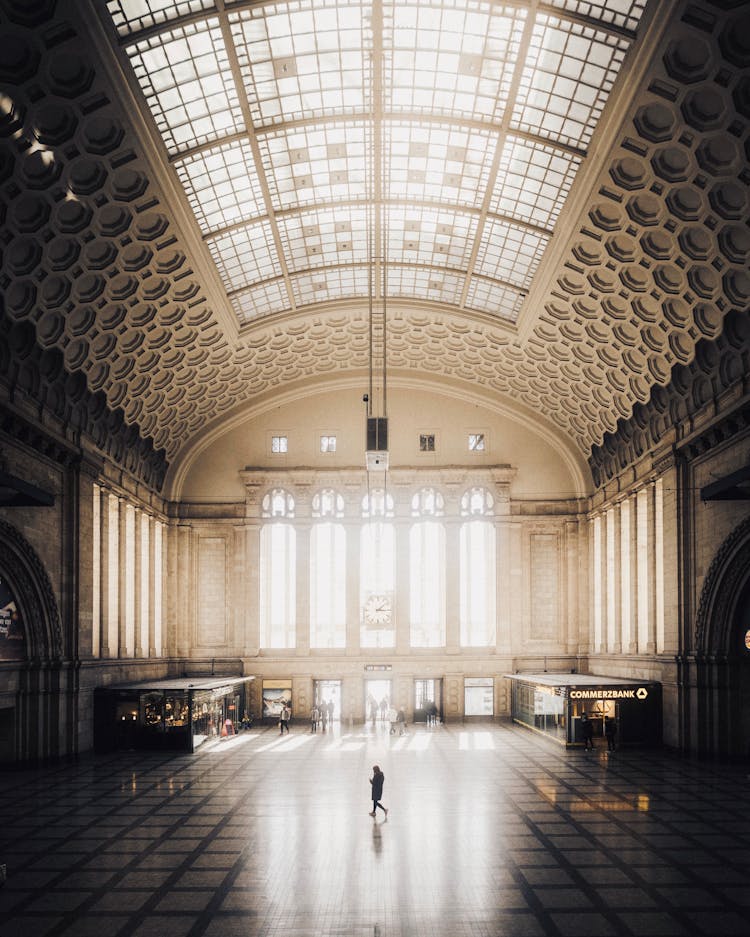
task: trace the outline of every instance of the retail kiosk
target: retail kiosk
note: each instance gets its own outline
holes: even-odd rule
[[[571,673],[544,673],[505,674],[512,684],[511,713],[514,722],[541,733],[567,747],[583,746],[581,719],[584,713],[593,725],[594,739],[602,738],[605,717],[615,718],[617,728],[617,746],[652,746],[661,744],[661,684],[653,682],[639,682],[602,676]]]
[[[247,688],[253,677],[188,677],[180,679],[169,679],[96,688],[94,699],[94,743],[96,751],[103,752],[121,749],[150,749],[192,752],[208,740],[225,738],[235,734],[247,709]]]

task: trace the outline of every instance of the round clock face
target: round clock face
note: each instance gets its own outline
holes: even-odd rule
[[[370,624],[381,625],[390,623],[392,615],[392,606],[390,597],[382,594],[372,594],[366,600],[364,606],[364,616],[366,623]]]

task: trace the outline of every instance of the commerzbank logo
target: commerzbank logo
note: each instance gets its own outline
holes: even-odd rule
[[[648,696],[648,691],[645,687],[633,688],[601,688],[584,689],[575,689],[570,691],[570,699],[636,699],[640,701],[645,700]]]

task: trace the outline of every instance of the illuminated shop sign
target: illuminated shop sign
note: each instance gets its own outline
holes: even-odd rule
[[[569,695],[571,699],[624,699],[645,700],[648,696],[648,690],[644,687],[636,688],[605,688],[575,689],[571,690]]]

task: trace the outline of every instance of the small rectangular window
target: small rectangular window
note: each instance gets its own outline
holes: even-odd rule
[[[419,439],[419,448],[420,452],[435,452],[435,434],[420,434]]]
[[[321,453],[332,453],[336,451],[336,435],[325,435],[320,437],[320,449]]]
[[[272,436],[271,443],[271,452],[274,454],[288,453],[288,440],[287,436]]]
[[[481,432],[476,434],[469,434],[468,441],[468,446],[470,451],[485,451],[485,436]]]

